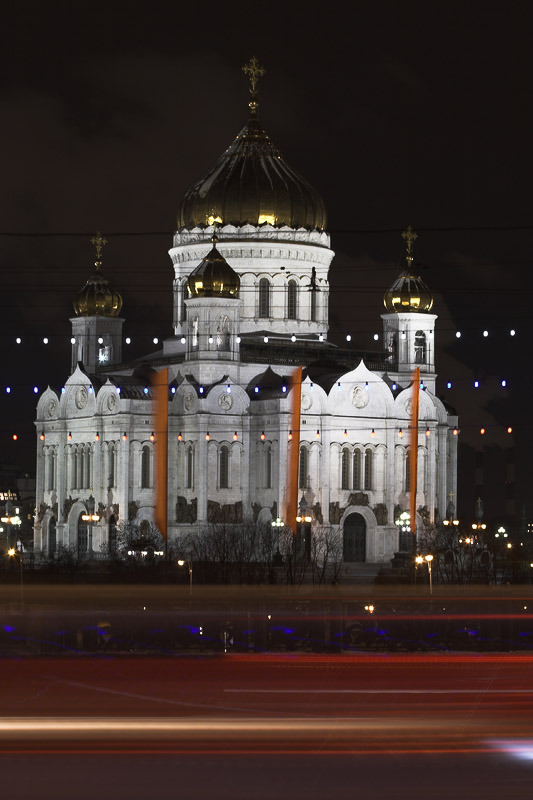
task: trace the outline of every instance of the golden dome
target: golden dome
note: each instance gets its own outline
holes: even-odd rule
[[[413,245],[418,236],[410,226],[401,234],[406,243],[406,256],[407,268],[400,273],[389,290],[384,294],[384,305],[388,312],[409,312],[428,313],[433,305],[433,297],[429,289],[418,275],[414,275],[413,264]]]
[[[187,284],[190,297],[209,297],[238,298],[240,285],[240,278],[216,248],[217,236],[212,236],[213,247],[200,263],[189,276]]]
[[[116,317],[119,315],[122,307],[122,296],[110,284],[108,280],[102,272],[100,268],[101,262],[95,261],[96,272],[89,278],[85,285],[77,295],[73,302],[74,309],[76,316],[93,316]]]
[[[388,312],[417,312],[426,313],[430,311],[433,305],[433,298],[431,292],[419,276],[414,275],[408,270],[404,270],[397,278],[391,287],[384,295],[384,305]]]
[[[107,240],[99,232],[90,240],[96,250],[95,272],[88,280],[85,285],[75,298],[73,304],[76,316],[93,316],[118,317],[122,307],[122,297],[110,284],[108,280],[101,271],[101,257],[103,247],[107,244]]]
[[[178,228],[189,228],[209,225],[212,218],[218,218],[225,224],[239,226],[245,224],[260,225],[266,223],[278,227],[282,226],[322,230],[326,229],[326,213],[324,204],[318,192],[301,176],[287,164],[254,115],[254,108],[251,104],[253,115],[231,145],[208,172],[188,190],[182,202],[178,215]]]

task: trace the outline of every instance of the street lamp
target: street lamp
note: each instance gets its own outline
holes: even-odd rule
[[[425,556],[417,556],[415,559],[416,564],[420,565],[426,562],[428,567],[429,581],[429,585],[430,595],[432,595],[432,567],[433,555],[428,554]]]
[[[192,559],[179,559],[177,562],[178,566],[183,567],[186,563],[188,567],[189,577],[189,596],[193,595],[192,594],[192,588],[193,572]]]
[[[11,540],[12,532],[12,526],[20,527],[21,523],[21,519],[19,515],[20,508],[15,508],[10,500],[7,500],[5,506],[5,513],[0,519],[1,522],[10,526],[7,535],[7,544],[8,548],[12,544]]]
[[[20,598],[21,610],[23,607],[24,598],[23,575],[23,545],[21,541],[17,544],[19,545],[19,550],[12,547],[8,549],[7,553],[10,558],[18,557],[20,566]]]
[[[91,493],[86,502],[87,514],[82,514],[82,520],[89,523],[89,533],[88,550],[90,556],[93,552],[92,541],[93,543],[93,523],[100,521],[100,515],[95,513],[95,499],[92,495],[92,488]]]

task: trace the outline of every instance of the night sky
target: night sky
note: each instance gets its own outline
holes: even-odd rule
[[[459,514],[472,520],[475,496],[482,494],[487,517],[504,518],[507,498],[514,496],[517,515],[525,504],[533,517],[527,470],[531,439],[531,372],[529,319],[533,241],[531,145],[532,120],[531,11],[527,2],[362,2],[322,4],[197,4],[194,9],[177,2],[18,2],[3,4],[0,78],[2,158],[0,239],[3,375],[0,380],[1,438],[0,461],[34,469],[36,396],[32,387],[61,386],[69,371],[72,299],[90,274],[94,258],[90,237],[100,229],[109,241],[104,251],[104,271],[123,296],[124,335],[132,337],[131,355],[153,351],[152,338],[171,334],[172,267],[167,254],[181,197],[229,145],[247,119],[248,88],[241,66],[255,54],[268,72],[260,85],[260,120],[285,157],[325,198],[335,257],[331,271],[331,338],[340,345],[350,332],[353,348],[374,348],[373,334],[381,331],[382,295],[395,278],[404,248],[400,232],[410,223],[419,234],[414,259],[436,298],[439,392],[460,413]],[[478,491],[474,471],[475,451],[485,451],[485,486]],[[504,483],[514,477],[506,466],[516,463],[516,487]]]

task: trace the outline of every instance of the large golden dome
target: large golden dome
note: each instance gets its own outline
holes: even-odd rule
[[[253,114],[230,146],[209,171],[188,190],[181,204],[178,216],[178,228],[189,228],[209,225],[211,219],[216,218],[224,224],[239,226],[245,224],[260,225],[266,223],[276,226],[324,230],[326,226],[326,213],[324,204],[318,192],[301,176],[286,163],[278,150]]]
[[[239,276],[228,263],[216,248],[217,237],[213,236],[213,246],[211,250],[189,276],[187,285],[190,297],[209,297],[238,298],[240,283]]]
[[[113,288],[101,270],[101,258],[102,248],[107,242],[98,231],[96,236],[91,239],[96,248],[95,272],[87,281],[85,285],[74,298],[73,305],[76,316],[93,316],[116,317],[120,314],[123,302],[120,293]]]
[[[413,245],[418,236],[409,225],[407,230],[401,234],[406,243],[406,262],[407,268],[401,272],[384,296],[384,305],[388,312],[409,312],[428,313],[433,305],[433,297],[429,289],[419,276],[414,273],[413,262]]]

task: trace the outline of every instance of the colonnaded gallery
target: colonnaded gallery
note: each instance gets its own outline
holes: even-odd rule
[[[435,317],[431,292],[413,269],[413,230],[405,231],[405,260],[392,287],[384,286],[381,348],[372,353],[340,348],[328,341],[329,271],[333,258],[324,202],[315,189],[287,163],[258,121],[257,81],[262,71],[254,58],[246,68],[250,82],[249,120],[217,162],[188,190],[182,200],[170,254],[174,271],[172,332],[159,351],[134,362],[123,360],[121,297],[102,272],[102,236],[95,237],[96,263],[92,275],[73,301],[71,372],[60,392],[48,387],[39,400],[37,410],[37,511],[34,540],[36,558],[50,557],[67,546],[80,557],[109,554],[118,523],[127,521],[141,524],[154,520],[154,415],[148,371],[168,368],[168,543],[215,523],[268,525],[283,514],[291,447],[299,447],[298,500],[315,525],[329,526],[340,538],[346,572],[362,562],[382,564],[407,547],[395,522],[400,512],[409,508],[411,484],[409,427],[411,411],[413,369],[420,367],[420,379],[416,500],[418,529],[444,518],[450,493],[456,494],[457,416],[435,395]],[[300,430],[291,431],[292,375],[302,366]],[[84,521],[93,504],[99,521]]]

